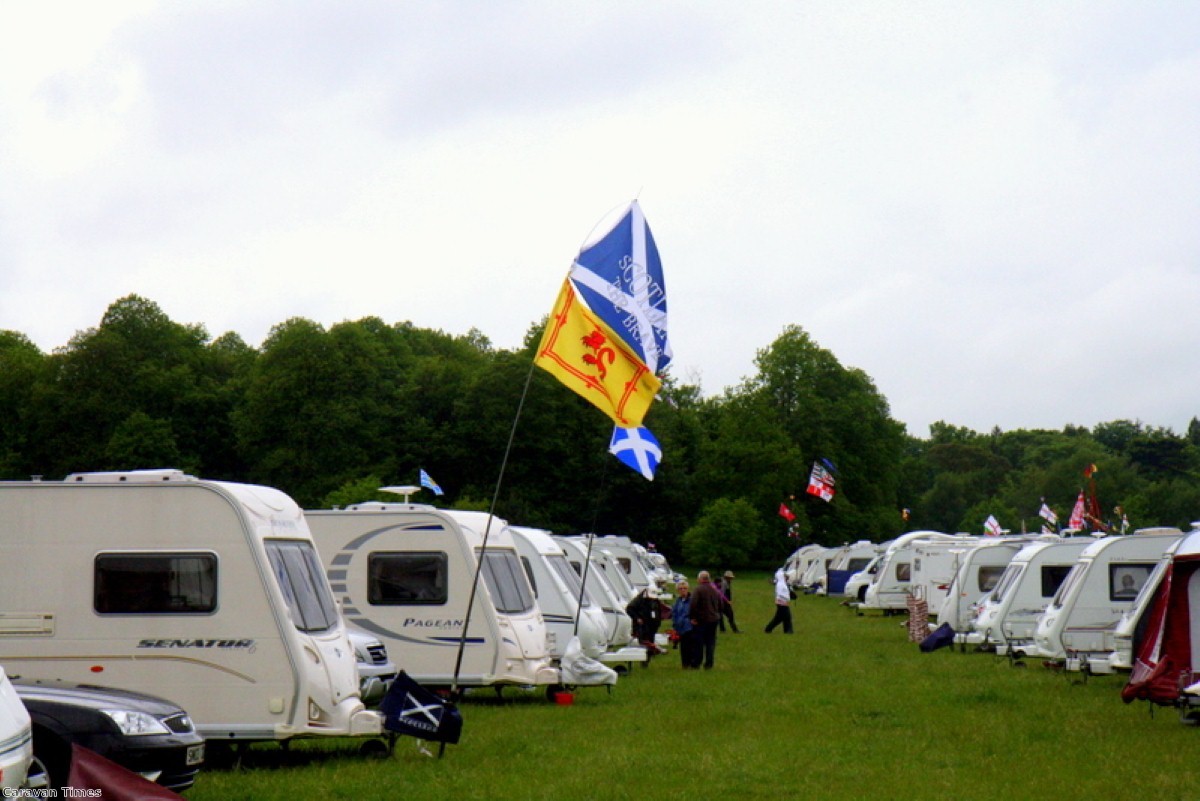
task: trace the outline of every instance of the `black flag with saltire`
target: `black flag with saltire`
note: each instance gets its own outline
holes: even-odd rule
[[[384,728],[389,731],[437,742],[455,744],[459,741],[463,723],[462,716],[455,704],[420,685],[403,671],[401,671],[378,708],[385,717]]]

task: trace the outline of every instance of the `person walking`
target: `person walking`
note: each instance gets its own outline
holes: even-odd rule
[[[709,571],[701,571],[697,577],[698,586],[691,596],[690,619],[697,632],[702,656],[702,667],[707,670],[714,666],[718,624],[721,614],[721,596],[713,585]]]
[[[728,618],[730,630],[734,633],[740,633],[735,620],[732,593],[732,583],[735,575],[732,571],[726,570],[721,579],[713,583],[719,583],[719,587],[724,597],[724,602],[722,606],[722,614],[719,624],[719,631],[726,632],[725,619]]]
[[[698,632],[692,623],[690,616],[691,599],[688,581],[684,580],[676,584],[676,599],[672,607],[672,626],[678,637],[681,662],[683,669],[698,669],[701,665],[700,645],[698,638]]]
[[[778,625],[782,624],[785,635],[794,633],[790,605],[792,598],[792,593],[782,569],[778,569],[775,574],[775,615],[765,628],[765,633],[771,633]]]

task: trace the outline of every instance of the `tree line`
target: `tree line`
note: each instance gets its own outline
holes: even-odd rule
[[[756,356],[754,374],[715,397],[668,377],[646,420],[665,453],[653,483],[628,469],[606,452],[612,428],[607,418],[531,363],[544,321],[532,324],[520,349],[497,349],[477,329],[460,336],[372,317],[325,326],[300,317],[281,322],[256,349],[231,332],[213,339],[202,325],[174,323],[153,301],[134,295],[114,301],[95,328],[77,332],[64,347],[45,354],[22,333],[0,330],[0,479],[61,478],[72,472],[176,467],[201,477],[266,484],[284,490],[307,509],[394,498],[377,492],[381,485],[414,484],[424,468],[446,492],[439,498],[423,492],[420,500],[447,507],[486,510],[495,498],[497,514],[514,523],[565,533],[589,531],[627,535],[688,563],[727,567],[776,565],[799,544],[888,539],[911,528],[980,533],[989,514],[1011,531],[1037,530],[1043,500],[1065,522],[1091,464],[1102,508],[1115,524],[1123,513],[1133,526],[1187,526],[1200,516],[1200,423],[1194,418],[1184,434],[1123,419],[1087,428],[977,432],[939,421],[925,439],[908,434],[866,373],[842,365],[798,326],[789,326]],[[812,463],[820,458],[836,466],[836,496],[828,503],[805,493]],[[777,514],[783,503],[797,516],[791,525]]]

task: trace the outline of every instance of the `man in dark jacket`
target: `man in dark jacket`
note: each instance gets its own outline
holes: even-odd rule
[[[703,657],[703,668],[711,669],[714,663],[718,624],[721,618],[722,598],[711,582],[711,577],[708,571],[701,571],[696,579],[698,583],[691,597],[690,615],[693,625],[697,630]]]

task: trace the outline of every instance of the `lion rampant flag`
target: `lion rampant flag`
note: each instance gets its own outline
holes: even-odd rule
[[[620,427],[638,427],[662,383],[629,345],[584,304],[569,278],[564,281],[535,357],[535,364],[549,372],[565,385],[603,411]]]

